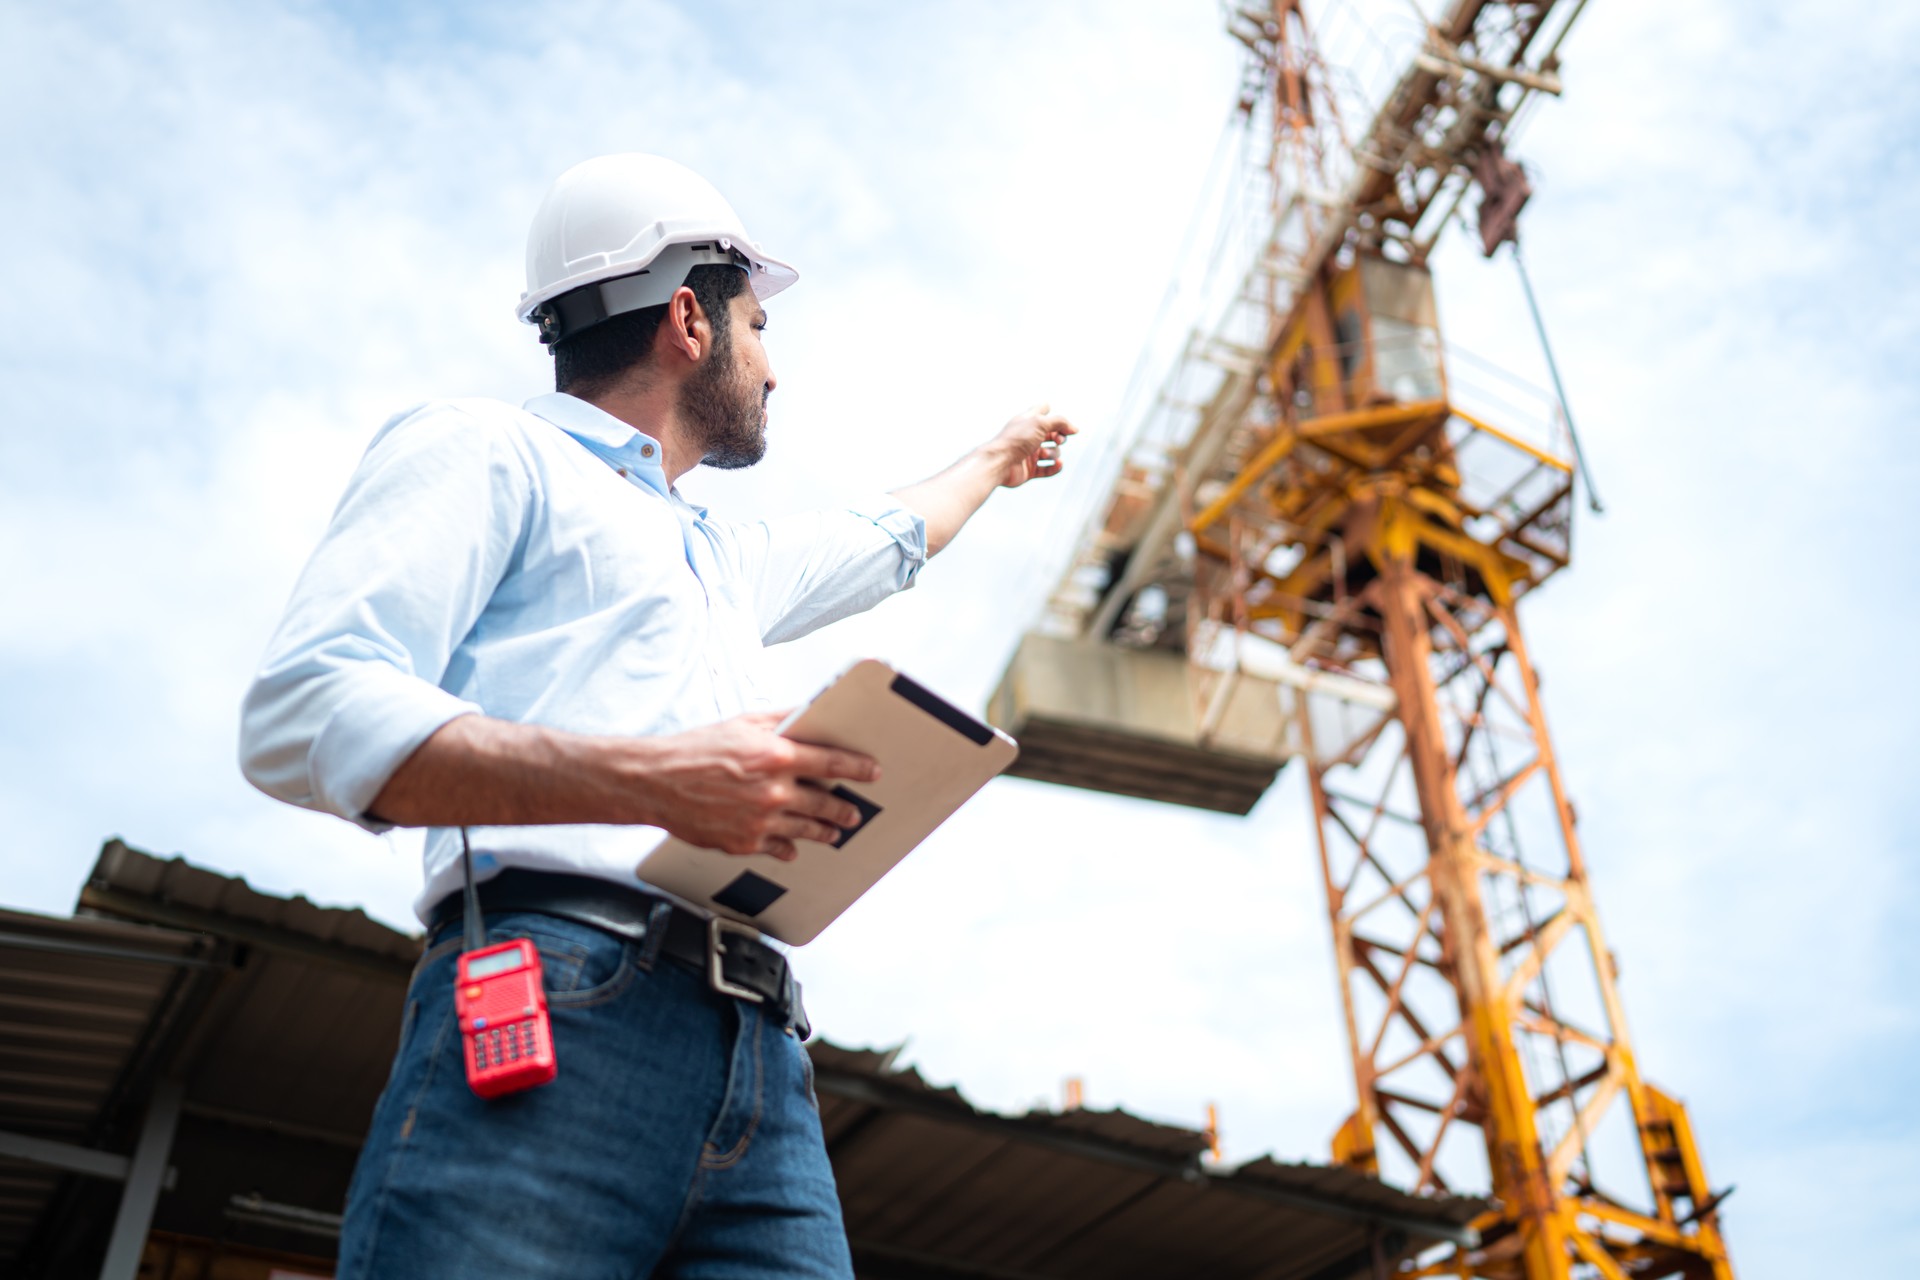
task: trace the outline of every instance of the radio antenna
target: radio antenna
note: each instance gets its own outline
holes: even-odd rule
[[[463,950],[470,952],[482,949],[486,944],[486,932],[474,877],[471,851],[466,827],[462,825],[460,832],[464,881],[464,937]]]

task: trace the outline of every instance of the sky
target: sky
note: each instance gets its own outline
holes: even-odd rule
[[[690,498],[737,516],[831,504],[928,475],[1041,399],[1075,418],[1086,457],[1129,428],[1117,412],[1237,86],[1238,56],[1213,3],[976,0],[972,3],[384,5],[217,1],[49,7],[0,0],[0,172],[0,407],[0,904],[65,914],[106,837],[410,928],[418,843],[284,807],[251,791],[234,765],[237,703],[295,577],[370,435],[390,413],[435,396],[529,397],[551,385],[533,332],[514,322],[526,222],[555,174],[598,152],[657,150],[705,172],[802,281],[772,305],[772,451],[755,471],[687,478]],[[1918,1260],[1919,868],[1920,680],[1904,649],[1917,624],[1920,340],[1920,10],[1851,0],[1810,7],[1777,0],[1597,0],[1563,48],[1564,99],[1542,103],[1514,148],[1535,174],[1524,247],[1607,514],[1579,524],[1575,564],[1522,610],[1645,1075],[1689,1103],[1743,1277],[1882,1276]],[[997,780],[797,960],[817,1028],[841,1044],[907,1045],[902,1060],[993,1108],[1057,1105],[1066,1076],[1084,1077],[1088,1102],[1198,1127],[1217,1103],[1228,1155],[1321,1160],[1353,1093],[1302,779],[1293,768],[1247,819]],[[883,656],[963,704],[981,706],[1043,598],[1093,490],[1067,480],[1000,495],[905,596],[773,654],[774,684],[796,700],[855,657]],[[1434,264],[1447,340],[1544,382],[1513,267],[1452,239]],[[1389,29],[1414,0],[1352,9]]]

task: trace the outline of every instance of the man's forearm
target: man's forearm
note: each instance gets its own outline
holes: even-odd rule
[[[1001,483],[1007,468],[1007,459],[992,454],[986,446],[975,450],[933,477],[895,491],[893,495],[925,521],[927,553],[930,557],[946,546]]]
[[[607,755],[617,747],[609,740],[467,714],[444,724],[399,767],[376,797],[369,816],[401,826],[516,825],[592,822],[644,822],[639,796],[609,789]],[[643,758],[649,746],[645,738],[619,742],[617,750]]]
[[[931,556],[943,548],[998,487],[1014,487],[1040,476],[1053,476],[1060,473],[1059,445],[1076,431],[1063,417],[1051,414],[1044,403],[1012,419],[993,438],[929,480],[895,491],[893,496],[922,517],[926,525],[927,554]]]
[[[424,742],[383,786],[368,816],[403,826],[602,824],[656,826],[698,845],[736,854],[764,853],[791,859],[800,839],[832,844],[861,820],[859,810],[820,785],[838,779],[869,782],[880,776],[876,762],[860,753],[790,741],[777,733],[778,713],[752,713],[683,733],[654,737],[588,736],[468,714],[448,722]]]

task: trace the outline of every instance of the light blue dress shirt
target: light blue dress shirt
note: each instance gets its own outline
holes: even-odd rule
[[[390,419],[373,440],[300,580],[243,705],[240,755],[245,776],[268,795],[383,831],[366,812],[393,772],[440,726],[467,712],[589,734],[666,735],[769,706],[756,681],[764,649],[865,609],[912,583],[925,557],[925,522],[888,495],[854,507],[749,523],[719,522],[683,500],[665,479],[658,442],[582,400],[556,392],[520,407],[483,399],[434,402]],[[634,867],[665,835],[659,828],[578,825],[468,828],[481,874],[509,866],[568,871],[635,885]],[[460,884],[458,831],[429,831],[420,915]]]

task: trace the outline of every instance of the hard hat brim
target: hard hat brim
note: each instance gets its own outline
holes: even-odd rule
[[[580,288],[647,272],[667,250],[698,240],[719,242],[745,256],[750,286],[757,300],[763,302],[796,282],[799,274],[790,264],[760,252],[754,247],[728,238],[709,235],[661,244],[645,261],[628,261],[602,265],[570,275],[534,293],[523,293],[516,309],[517,318],[524,323],[534,324],[533,313],[541,304]]]

